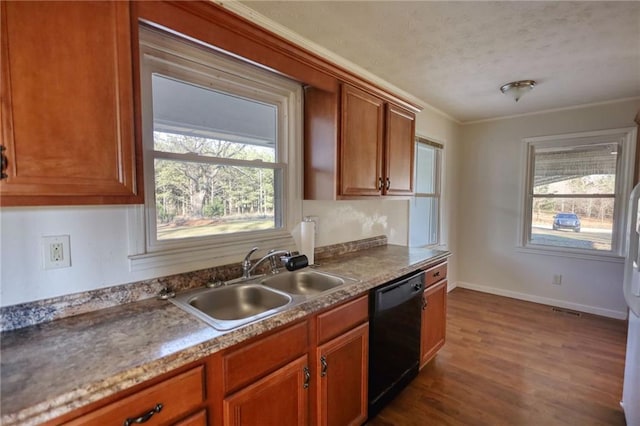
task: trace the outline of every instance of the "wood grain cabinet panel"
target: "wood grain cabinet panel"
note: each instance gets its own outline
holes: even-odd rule
[[[213,412],[221,414],[209,424],[216,425],[260,425],[265,424],[306,425],[308,421],[308,406],[311,377],[308,352],[309,348],[308,329],[308,322],[304,321],[280,329],[271,334],[233,347],[216,357],[212,370],[219,373],[212,377],[213,383],[212,388],[219,389],[220,400],[214,400]]]
[[[134,425],[133,419],[142,418],[148,415],[147,425],[164,425],[174,422],[200,406],[205,399],[204,381],[204,367],[199,366],[117,401],[65,424],[69,426],[92,425],[122,425],[129,418]],[[199,424],[186,422],[185,424]]]
[[[340,169],[340,193],[345,196],[360,195],[380,195],[382,186],[383,125],[384,115],[384,103],[381,99],[349,85],[343,85],[342,91]]]
[[[368,353],[368,321],[322,345],[317,348],[319,391],[317,415],[318,415],[317,424],[321,426],[334,426],[361,425],[367,418]]]
[[[444,262],[429,268],[425,272],[425,289],[446,278],[447,276],[447,269],[448,265],[447,262]]]
[[[308,387],[309,377],[307,356],[304,355],[256,382],[225,398],[223,404],[224,409],[223,422],[224,426],[275,425],[306,426],[308,417]]]
[[[321,313],[317,315],[317,343],[323,343],[330,339],[336,337],[362,323],[368,321],[369,296],[367,295],[345,303],[328,311]]]
[[[424,291],[421,330],[421,355],[420,368],[424,367],[436,354],[441,347],[444,346],[446,334],[446,314],[447,284],[447,280],[442,280],[436,284],[431,286]]]
[[[391,104],[387,104],[386,113],[385,163],[385,184],[384,195],[412,195],[414,191],[413,188],[413,179],[415,147],[415,115],[410,112]]]
[[[277,368],[282,366],[306,353],[308,349],[308,327],[307,322],[302,322],[283,329],[269,336],[257,340],[249,344],[240,347],[223,356],[224,382],[224,389],[225,393],[233,392],[254,382]]]
[[[207,426],[207,414],[206,410],[202,410],[174,424],[174,426]]]
[[[143,202],[137,183],[134,134],[133,82],[131,32],[129,3],[116,1],[86,2],[65,1],[59,2],[38,2],[6,1],[1,4],[2,65],[1,98],[2,145],[6,148],[6,178],[0,182],[0,192],[2,205],[95,204]]]

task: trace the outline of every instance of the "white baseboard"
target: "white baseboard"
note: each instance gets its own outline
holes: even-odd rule
[[[449,291],[453,290],[453,288],[458,287],[496,295],[552,306],[554,306],[581,312],[617,319],[623,320],[627,319],[627,312],[618,311],[592,306],[579,304],[550,298],[532,295],[499,288],[481,285],[458,281]]]
[[[447,293],[451,292],[453,290],[458,286],[457,283],[458,282],[452,282],[450,280],[447,284]]]

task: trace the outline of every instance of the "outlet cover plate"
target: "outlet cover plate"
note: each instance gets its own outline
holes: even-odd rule
[[[42,236],[43,260],[43,265],[44,269],[66,268],[71,266],[70,247],[70,235],[60,235],[58,236]]]

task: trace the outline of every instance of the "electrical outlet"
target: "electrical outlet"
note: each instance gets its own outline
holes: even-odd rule
[[[44,236],[42,240],[43,244],[43,265],[44,269],[50,269],[70,267],[71,265],[70,250],[70,235],[61,235],[59,236]]]
[[[553,278],[552,284],[555,285],[561,285],[562,283],[562,275],[558,274],[556,275],[554,275]]]
[[[49,245],[50,251],[49,255],[51,263],[52,262],[59,262],[63,261],[64,257],[64,252],[63,243],[59,242],[54,242],[56,243],[52,243]]]

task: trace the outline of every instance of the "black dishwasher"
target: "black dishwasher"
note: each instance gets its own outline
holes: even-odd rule
[[[370,295],[369,375],[368,403],[368,416],[373,417],[411,381],[418,374],[420,353],[421,311],[424,277],[424,271],[419,271],[404,276],[371,290]]]

